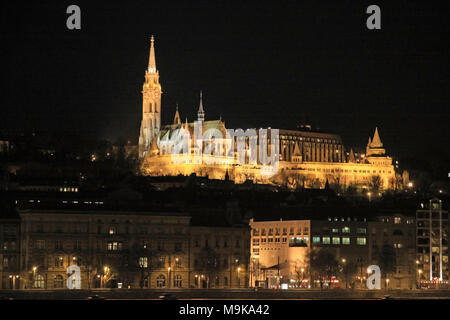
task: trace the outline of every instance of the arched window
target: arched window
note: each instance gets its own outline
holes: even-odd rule
[[[149,106],[149,112],[153,112],[152,109],[153,109],[153,105],[150,101]]]
[[[157,278],[157,286],[158,288],[162,288],[166,286],[166,280],[165,276],[161,274]]]
[[[62,276],[60,275],[56,275],[54,279],[54,288],[59,288],[59,289],[63,288],[64,285],[64,281]]]
[[[149,286],[149,280],[147,276],[145,278],[144,276],[143,283],[143,287],[148,288]]]
[[[34,283],[34,288],[36,288],[43,289],[45,285],[44,278],[42,275],[38,274],[39,275],[36,275]]]
[[[181,275],[176,275],[174,279],[174,287],[181,288],[182,286],[182,279]]]

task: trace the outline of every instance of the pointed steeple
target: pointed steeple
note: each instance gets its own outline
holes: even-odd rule
[[[372,142],[371,141],[371,137],[369,136],[367,147],[370,147]]]
[[[348,162],[350,163],[354,163],[356,162],[354,153],[352,149],[350,151],[349,158]]]
[[[200,91],[200,101],[198,113],[198,121],[204,121],[205,117],[205,113],[203,108],[202,97],[202,91]]]
[[[156,63],[154,45],[154,38],[152,34],[151,39],[151,43],[149,59],[148,72],[152,73],[156,73]]]
[[[375,148],[379,148],[383,147],[383,145],[380,138],[378,131],[378,128],[376,127],[374,135],[371,143],[371,147]]]
[[[178,108],[178,103],[176,106],[176,110],[173,123],[174,124],[180,125],[181,124],[181,120]]]
[[[301,155],[299,147],[297,143],[295,143],[293,154],[295,156],[299,156]]]
[[[188,119],[186,118],[185,124],[184,125],[184,129],[188,131],[189,129]]]

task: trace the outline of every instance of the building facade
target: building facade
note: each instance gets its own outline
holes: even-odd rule
[[[422,208],[416,211],[416,243],[417,275],[420,287],[428,287],[432,288],[441,287],[448,287],[449,275],[448,246],[449,222],[448,211],[442,209],[442,201],[438,199],[431,199],[428,204],[422,204]]]
[[[0,234],[3,246],[1,275],[3,289],[55,289],[136,288],[197,288],[208,287],[225,288],[248,287],[249,234],[248,227],[195,227],[190,224],[191,216],[170,212],[120,212],[98,211],[48,210],[33,210],[19,210],[20,219],[3,221]]]
[[[311,224],[309,220],[290,220],[268,221],[257,221],[250,219],[251,235],[251,262],[250,264],[252,285],[273,288],[279,287],[282,282],[291,282],[293,279],[297,286],[302,284],[303,279],[299,278],[299,274],[303,273],[306,281],[306,271],[309,267],[310,237],[310,228]]]
[[[370,220],[354,217],[331,217],[321,220],[307,220],[249,221],[252,229],[251,254],[251,262],[250,266],[253,277],[253,285],[259,286],[277,287],[284,282],[291,287],[309,288],[314,287],[331,287],[365,289],[367,277],[367,267],[372,264],[379,265],[382,271],[383,285],[393,289],[412,289],[416,287],[415,222],[414,217],[407,217],[400,214],[378,216]],[[331,254],[330,261],[320,261],[324,265],[329,264],[331,278],[321,279],[320,270],[315,270],[314,257],[319,251],[325,251]]]
[[[225,179],[226,174],[238,184],[250,180],[259,183],[270,183],[294,188],[303,187],[323,188],[327,182],[343,187],[354,186],[377,190],[396,188],[395,172],[391,157],[387,156],[379,135],[378,128],[368,142],[365,153],[358,160],[352,150],[346,150],[339,135],[312,131],[310,126],[295,130],[278,129],[277,140],[272,140],[272,136],[277,130],[268,128],[261,131],[254,128],[245,131],[244,137],[238,137],[227,133],[225,122],[221,120],[206,120],[201,93],[197,121],[182,122],[178,106],[172,124],[161,125],[160,120],[162,110],[161,103],[161,86],[159,82],[159,73],[156,68],[154,42],[152,36],[150,52],[149,66],[145,73],[145,81],[143,87],[143,113],[139,141],[139,154],[141,161],[141,170],[143,174],[156,176],[171,175],[188,175],[195,173],[200,176],[207,176],[214,179]],[[261,152],[273,156],[277,163],[276,173],[268,175],[264,174],[267,164],[261,160]],[[185,155],[174,160],[173,155],[182,152],[173,146],[182,144]],[[245,143],[245,152],[239,153],[236,146],[240,142]],[[213,136],[196,135],[196,130],[203,132],[214,132]],[[200,151],[204,149],[214,150],[205,154]],[[186,143],[180,143],[180,139],[187,139]],[[185,138],[185,133],[189,133],[189,138]]]
[[[193,226],[191,229],[190,245],[191,251],[191,265],[193,272],[191,272],[191,282],[195,288],[245,288],[249,286],[249,267],[250,245],[250,231],[248,227],[231,228],[227,227],[209,227]]]
[[[416,255],[415,218],[412,216],[406,216],[402,214],[394,213],[391,215],[379,216],[376,221],[369,221],[369,228],[368,241],[369,263],[380,266],[383,273],[384,281],[383,286],[393,289],[413,289],[417,287],[416,282]]]

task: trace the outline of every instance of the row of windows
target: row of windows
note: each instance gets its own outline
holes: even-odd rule
[[[352,241],[350,237],[324,237],[316,236],[312,238],[314,244],[319,244],[330,245],[328,244],[338,245],[342,244],[343,245],[350,245]],[[359,245],[366,245],[367,242],[366,237],[357,237],[356,240],[356,244]]]
[[[6,236],[13,236],[17,235],[18,231],[18,227],[15,225],[9,225],[5,224],[4,226],[3,224],[3,235]]]
[[[347,226],[340,229],[338,228],[332,228],[331,231],[333,233],[340,233],[347,234],[351,233],[351,229]],[[366,234],[367,230],[366,228],[356,228],[356,233],[359,234]]]
[[[288,229],[289,228],[283,228],[281,234],[281,228],[269,228],[267,231],[267,235],[271,236],[272,235],[278,235],[282,234],[283,235],[287,235]],[[309,232],[309,227],[302,227],[304,228],[299,227],[298,229],[297,227],[297,234],[302,234],[302,232],[307,235]],[[259,236],[260,234],[260,230],[258,229],[253,229],[253,235],[255,236]],[[295,228],[292,226],[289,230],[289,235],[294,235]],[[261,236],[265,236],[266,234],[266,229],[262,227],[261,232]]]
[[[138,262],[140,268],[149,268],[150,265],[151,267],[151,262],[148,257],[139,257]],[[159,256],[155,261],[155,267],[159,268],[163,268],[166,266],[165,262],[166,260],[164,256]],[[178,258],[173,259],[173,266],[177,268],[181,268],[182,267],[182,263],[181,259],[177,257]]]
[[[119,251],[123,249],[123,242],[119,241],[108,241],[106,244],[106,251]],[[37,249],[46,249],[46,245],[49,241],[38,239],[40,240],[30,241],[30,247]],[[71,246],[69,245],[68,241],[63,242],[62,240],[54,240],[54,250],[61,250],[66,249]],[[155,250],[161,251],[165,249],[168,245],[163,241],[156,241],[155,244]],[[72,248],[75,250],[82,250],[82,240],[73,240],[71,249]],[[174,242],[174,251],[182,251],[182,242]],[[152,248],[151,244],[148,240],[144,240],[142,246],[145,249],[150,249]],[[104,244],[102,241],[98,241],[98,249],[104,248]],[[10,245],[7,246],[10,247]]]
[[[430,217],[429,212],[418,212],[417,214],[417,218],[421,219],[428,218]],[[432,219],[440,219],[440,212],[432,212]],[[443,220],[447,220],[448,218],[448,212],[442,212],[442,218]]]
[[[240,248],[241,246],[241,241],[238,237],[238,239],[235,239],[234,243],[236,248]],[[203,244],[204,248],[208,248],[210,247],[210,243],[209,239],[205,239]],[[200,241],[199,239],[195,239],[194,242],[194,246],[198,248],[199,246],[200,248]],[[223,240],[223,244],[222,246],[223,248],[227,248],[228,246],[228,240]],[[215,244],[216,249],[220,247],[220,242],[217,238],[214,244]],[[248,243],[247,244],[248,246]]]
[[[39,240],[32,241],[31,239],[29,243],[31,248],[40,249],[45,249],[49,241],[46,244],[46,240],[39,239]],[[66,245],[63,244],[65,243],[61,240],[55,240],[54,243],[54,249],[57,250],[63,250],[63,249],[68,247],[67,244],[69,243],[65,242]],[[73,240],[72,244],[72,248],[76,250],[81,250],[82,248],[82,241],[80,240]]]
[[[392,221],[395,223],[393,224],[401,224],[403,220],[402,219],[401,217],[394,217]],[[383,217],[382,219],[381,217],[381,222],[385,223],[389,223],[391,220],[391,219],[387,217]],[[412,224],[414,223],[414,219],[406,219],[406,224]]]
[[[4,256],[3,258],[2,265],[4,269],[6,269],[10,267],[12,268],[16,267],[16,258],[15,256],[7,257],[9,256]]]
[[[65,232],[82,233],[88,233],[88,224],[74,224],[70,226],[66,224],[46,225],[45,229],[43,224],[37,224],[33,229],[36,233],[50,232],[61,233]],[[101,234],[106,233],[110,235],[113,235],[121,233],[128,234],[130,233],[130,226],[126,225],[121,232],[117,226],[105,227],[101,225],[97,225],[97,234]],[[137,226],[137,233],[142,234],[149,234],[149,227],[144,225]],[[169,233],[170,230],[159,227],[153,229],[153,232],[158,234],[165,233]],[[178,234],[184,234],[184,229],[179,227],[173,228],[173,233]]]
[[[16,250],[16,241],[4,241],[3,246],[3,250]]]

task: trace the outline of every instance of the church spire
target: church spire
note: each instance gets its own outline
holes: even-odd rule
[[[181,120],[178,108],[178,104],[176,104],[176,110],[174,118],[173,124],[179,125],[181,124]]]
[[[156,73],[156,63],[154,45],[154,38],[152,34],[151,39],[151,43],[149,59],[148,71],[151,73]]]
[[[198,113],[198,121],[204,121],[205,117],[205,113],[203,108],[202,97],[202,91],[200,91],[200,101]]]
[[[352,147],[350,150],[348,162],[350,163],[354,163],[356,162],[354,153],[352,149]]]

